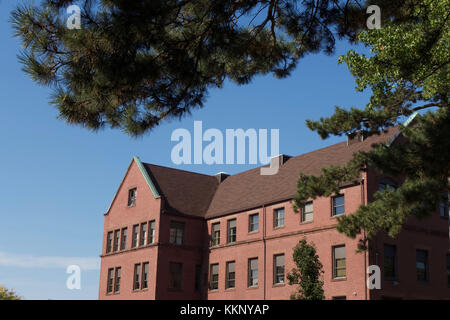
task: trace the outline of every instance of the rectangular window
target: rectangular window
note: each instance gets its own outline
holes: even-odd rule
[[[227,221],[227,243],[231,243],[236,242],[236,219],[232,219]]]
[[[171,262],[169,268],[169,287],[170,289],[181,290],[182,286],[182,264],[180,263],[175,263]]]
[[[200,291],[201,287],[201,265],[196,265],[195,268],[195,291]]]
[[[219,279],[219,264],[211,264],[210,267],[210,290],[216,290],[218,289]]]
[[[335,296],[331,298],[333,299],[331,300],[346,300],[346,296]]]
[[[303,222],[308,222],[313,221],[313,203],[312,201],[306,203],[302,211],[301,220]]]
[[[134,189],[130,189],[128,193],[128,204],[129,208],[130,206],[134,206],[136,203],[136,190],[137,192],[136,188],[132,188]]]
[[[447,254],[446,258],[447,272],[448,287],[450,288],[450,254]]]
[[[396,246],[394,245],[384,245],[384,278],[387,280],[396,280],[397,278],[397,259]]]
[[[133,290],[138,290],[140,289],[141,277],[141,264],[135,264],[134,271],[134,275]]]
[[[121,292],[120,291],[120,287],[121,271],[121,267],[117,267],[115,270],[114,288],[114,292],[117,293]]]
[[[345,214],[345,200],[344,195],[340,195],[332,198],[332,215],[335,216]]]
[[[449,218],[450,214],[450,205],[449,192],[445,192],[447,193],[444,193],[444,198],[440,203],[440,216],[442,217]]]
[[[170,224],[170,243],[173,244],[180,245],[184,244],[184,239],[185,223],[183,222],[178,222],[172,221]]]
[[[154,220],[153,220],[149,222],[149,238],[148,243],[150,244],[154,243],[155,240],[156,224]]]
[[[213,223],[211,227],[211,246],[216,246],[220,245],[220,223]]]
[[[147,237],[147,223],[145,222],[146,223],[141,223],[140,228],[139,246],[143,246],[146,245]]]
[[[346,260],[345,245],[342,245],[338,246],[334,246],[333,249],[333,278],[341,278],[346,277]]]
[[[139,225],[135,225],[133,226],[132,243],[132,248],[133,248],[137,247],[138,243],[139,231]]]
[[[258,286],[258,258],[250,258],[252,259],[248,259],[248,285],[249,287],[253,287]]]
[[[274,210],[274,228],[283,227],[284,225],[284,214],[285,216],[284,208],[279,208]]]
[[[149,263],[147,262],[145,263],[143,263],[142,270],[142,280],[141,289],[147,289],[148,287],[149,268]]]
[[[112,248],[113,236],[113,232],[111,231],[112,232],[108,232],[107,235],[106,252],[107,253],[111,252]]]
[[[235,262],[233,261],[226,263],[226,289],[235,288]]]
[[[280,254],[278,255],[274,255],[274,268],[273,266],[274,274],[274,284],[283,284],[285,281],[285,269],[284,254]]]
[[[114,237],[113,250],[114,252],[119,250],[120,234],[120,229],[118,229],[114,231]]]
[[[255,232],[259,230],[259,214],[253,214],[249,216],[249,232]]]
[[[420,281],[428,281],[428,276],[429,278],[428,271],[429,273],[428,260],[428,252],[425,250],[416,250],[416,266],[417,280]]]
[[[127,235],[127,228],[123,228],[121,232],[121,237],[120,250],[124,250],[126,249]]]
[[[112,293],[113,289],[113,286],[114,268],[110,268],[108,269],[107,284],[107,293]]]

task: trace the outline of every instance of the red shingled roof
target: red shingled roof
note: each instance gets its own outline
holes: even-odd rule
[[[215,176],[211,176],[175,169],[153,165],[145,164],[146,169],[167,203],[167,210],[173,212],[208,218],[216,217],[227,214],[251,209],[266,204],[292,199],[296,192],[296,186],[299,173],[320,175],[321,169],[332,165],[342,165],[352,159],[354,153],[358,151],[369,151],[374,143],[384,143],[397,132],[399,128],[392,128],[385,133],[372,136],[361,142],[356,142],[349,145],[345,142],[336,144],[295,157],[289,158],[280,168],[276,175],[261,175],[259,167],[229,177],[219,184]]]

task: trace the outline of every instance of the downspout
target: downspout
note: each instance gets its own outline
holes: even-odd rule
[[[266,266],[267,268],[266,263],[266,210],[265,205],[262,206],[263,216],[263,239],[264,257],[264,283],[263,296],[263,300],[266,300]]]
[[[368,247],[367,247],[364,253],[364,299],[367,300],[368,298],[367,289],[368,291],[367,284],[367,263]],[[364,181],[365,183],[365,179],[364,175],[361,179],[360,186],[361,184],[361,205],[365,205],[365,194],[364,187],[365,189]],[[366,240],[366,236],[365,229],[363,229],[363,239]]]

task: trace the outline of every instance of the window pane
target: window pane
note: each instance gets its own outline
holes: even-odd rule
[[[135,205],[136,199],[136,188],[134,188],[129,190],[128,201],[128,206],[132,206]]]
[[[338,215],[343,214],[345,213],[344,196],[342,195],[343,196],[339,196],[333,197],[333,215]]]
[[[116,292],[116,293],[120,291],[120,286],[121,272],[121,268],[117,266],[115,274],[115,278],[114,283],[115,281],[114,288],[114,292]]]
[[[134,225],[133,227],[132,244],[132,248],[137,247],[138,241],[138,235],[139,229],[139,225]]]
[[[226,269],[226,288],[234,288],[235,286],[235,262],[227,262]]]
[[[136,264],[135,266],[134,273],[134,281],[133,288],[134,290],[138,290],[140,288],[141,272],[141,266],[140,264]]]
[[[148,278],[149,268],[149,264],[148,262],[143,264],[142,282],[142,287],[140,288],[144,289],[148,288]]]
[[[346,275],[346,263],[345,250],[345,246],[337,246],[333,247],[333,276],[334,278],[341,277],[345,277]]]
[[[248,275],[248,286],[257,286],[258,284],[258,260],[257,258],[253,258],[248,260],[248,270],[249,268]]]
[[[216,223],[212,224],[212,229],[211,238],[212,246],[216,246],[220,244],[220,223]]]
[[[169,270],[169,278],[170,276],[169,283],[169,288],[179,290],[181,290],[182,282],[182,264],[180,263],[170,263]]]
[[[151,221],[149,224],[149,238],[148,243],[150,244],[154,242],[155,240],[155,221]]]
[[[279,208],[274,211],[274,227],[279,227],[284,226],[284,208]]]
[[[170,227],[170,243],[174,244],[181,245],[184,243],[184,237],[185,223],[183,222],[178,222],[172,221]]]
[[[126,249],[127,235],[127,228],[123,228],[121,234],[121,246],[120,244],[121,250],[122,250]]]
[[[140,233],[140,241],[139,245],[141,246],[146,245],[147,235],[147,223],[143,223],[141,224]]]
[[[428,281],[428,252],[424,250],[416,250],[416,263],[417,279],[420,281]]]
[[[114,231],[114,240],[113,251],[118,251],[119,249],[120,233],[120,229]]]
[[[111,293],[113,289],[113,274],[114,270],[115,269],[111,268],[109,269],[108,269],[107,286],[107,293]]]
[[[384,245],[384,277],[389,280],[397,278],[396,277],[396,246],[392,245]]]
[[[274,258],[274,283],[277,284],[284,283],[284,254],[280,254],[282,255],[275,255]]]
[[[215,290],[218,289],[219,271],[219,265],[217,264],[212,264],[210,267],[210,288],[211,290]]]
[[[112,248],[112,244],[113,232],[108,232],[107,235],[106,254],[107,253],[111,252]]]

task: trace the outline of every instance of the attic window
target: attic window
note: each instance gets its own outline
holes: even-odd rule
[[[134,206],[135,206],[136,202],[136,188],[133,188],[129,190],[128,195],[128,205],[129,207]]]

